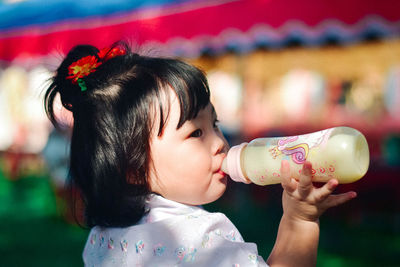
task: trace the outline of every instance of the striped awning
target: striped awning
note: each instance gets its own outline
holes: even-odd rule
[[[192,57],[204,53],[218,53],[228,50],[243,52],[259,47],[274,49],[294,44],[299,45],[316,46],[328,43],[343,44],[360,41],[367,39],[387,38],[400,36],[400,2],[396,0],[338,0],[332,1],[310,0],[151,0],[147,1],[131,0],[44,0],[6,1],[0,2],[0,60],[7,61],[18,59],[43,57],[54,54],[64,53],[77,44],[84,43],[103,47],[121,39],[142,47],[156,49],[165,54]]]

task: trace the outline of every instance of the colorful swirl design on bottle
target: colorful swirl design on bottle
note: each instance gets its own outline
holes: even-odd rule
[[[297,136],[294,136],[290,137],[285,137],[279,140],[278,142],[278,146],[279,150],[283,150],[285,145],[292,142],[296,141],[299,137]]]
[[[302,164],[305,162],[308,155],[309,149],[308,145],[304,143],[291,147],[286,147],[280,151],[286,155],[291,155],[293,161],[298,164]]]
[[[275,158],[281,154],[284,154],[292,157],[292,160],[297,164],[302,164],[306,161],[309,151],[309,145],[306,143],[302,143],[291,146],[289,144],[299,139],[299,137],[297,136],[293,136],[291,137],[285,137],[279,140],[276,147],[273,148],[269,150],[271,153],[273,158]]]

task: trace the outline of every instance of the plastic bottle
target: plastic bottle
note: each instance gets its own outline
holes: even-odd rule
[[[312,167],[313,181],[325,182],[332,178],[336,178],[341,183],[350,183],[356,181],[365,175],[369,166],[369,151],[367,142],[363,134],[353,128],[345,127],[336,127],[312,133],[296,136],[284,137],[262,138],[255,139],[248,143],[243,143],[230,149],[222,165],[222,171],[228,174],[234,181],[248,183],[252,182],[259,185],[264,185],[280,183],[280,173],[281,161],[285,159],[289,161],[290,165],[291,174],[294,179],[299,178],[303,163],[307,160],[312,163]]]

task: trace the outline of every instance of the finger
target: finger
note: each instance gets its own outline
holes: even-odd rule
[[[287,160],[283,160],[281,163],[281,171],[280,169],[281,175],[281,179],[282,187],[286,190],[291,193],[296,190],[297,187],[295,182],[291,177],[290,172],[290,168],[289,163]]]
[[[326,200],[324,204],[325,208],[329,208],[340,205],[356,197],[357,196],[356,192],[352,191],[346,193],[335,195],[330,195]]]
[[[320,202],[324,200],[334,191],[338,184],[338,181],[335,179],[330,179],[325,185],[320,188],[314,190],[314,194],[315,200],[316,202]]]
[[[312,166],[310,162],[306,162],[303,164],[303,168],[301,172],[299,181],[298,190],[299,194],[302,198],[306,198],[309,194],[311,190],[313,187],[311,180],[312,176]]]

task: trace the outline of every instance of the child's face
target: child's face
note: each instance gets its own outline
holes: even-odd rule
[[[205,108],[199,112],[197,117],[192,120],[185,122],[181,128],[176,129],[180,115],[180,109],[179,102],[175,94],[170,95],[171,106],[170,113],[163,132],[161,136],[157,136],[157,131],[153,131],[151,139],[150,146],[152,162],[151,161],[149,180],[152,191],[160,194],[165,198],[179,202],[192,205],[199,205],[209,203],[218,199],[224,192],[226,188],[227,178],[225,174],[220,171],[223,159],[225,158],[228,146],[226,141],[216,124],[217,120],[213,106],[210,104]],[[158,125],[157,121],[154,125]]]

